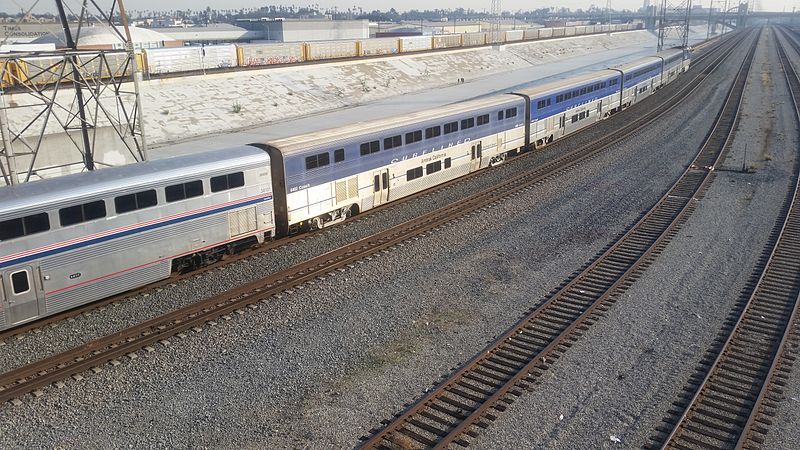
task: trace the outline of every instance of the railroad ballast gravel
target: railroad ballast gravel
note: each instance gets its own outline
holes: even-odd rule
[[[718,168],[715,181],[686,225],[647,271],[620,299],[603,320],[598,321],[553,367],[533,395],[524,395],[491,427],[473,444],[478,449],[523,448],[569,448],[642,447],[653,436],[680,393],[722,326],[750,277],[788,192],[797,148],[798,136],[789,104],[774,101],[786,92],[786,82],[777,78],[778,60],[765,31],[750,74],[743,111],[763,111],[767,114],[743,113],[730,154],[722,166]],[[792,420],[776,420],[773,429],[795,434],[792,445],[764,446],[768,448],[797,448],[796,428]],[[740,173],[747,145],[748,151],[746,166],[752,166],[755,173]],[[770,120],[772,125],[765,136],[764,120]],[[772,72],[772,80],[767,82],[764,74]]]
[[[655,202],[680,173],[704,135],[693,130],[706,130],[722,89],[706,85],[702,95],[686,103],[679,113],[609,153],[521,195],[336,275],[263,305],[183,339],[174,338],[153,352],[139,352],[139,358],[57,389],[49,389],[40,398],[25,397],[22,407],[2,406],[7,432],[0,436],[1,446],[121,446],[306,447],[323,448],[352,446],[356,440],[461,362],[469,358],[599,250]],[[177,285],[188,295],[207,295],[212,276]],[[218,271],[217,284],[231,274],[225,269]],[[650,152],[647,159],[640,158],[643,148]]]

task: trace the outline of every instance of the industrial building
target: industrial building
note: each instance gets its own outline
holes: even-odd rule
[[[280,42],[301,42],[354,39],[364,39],[369,38],[369,24],[367,20],[338,20],[334,21],[323,19],[283,19],[279,20],[267,19],[250,19],[246,20],[237,20],[236,25],[249,30],[262,33],[261,37],[256,39]]]

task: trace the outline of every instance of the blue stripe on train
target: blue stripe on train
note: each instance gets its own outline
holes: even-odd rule
[[[237,208],[271,200],[273,195],[219,208],[212,210],[166,221],[97,238],[37,253],[0,263],[0,269],[10,266],[23,263],[72,250],[139,233],[203,217]]]

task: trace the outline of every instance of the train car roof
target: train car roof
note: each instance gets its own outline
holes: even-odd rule
[[[85,199],[96,198],[106,193],[138,186],[147,186],[174,179],[229,169],[233,166],[255,164],[268,164],[270,158],[263,150],[250,146],[241,146],[227,149],[136,163],[93,171],[73,174],[11,186],[0,187],[0,218],[20,210],[31,207],[58,204],[77,199]]]
[[[453,104],[410,114],[405,114],[401,117],[389,117],[377,120],[356,122],[342,127],[327,129],[288,137],[253,145],[267,145],[279,149],[284,156],[299,153],[315,150],[324,146],[328,147],[335,142],[339,142],[358,137],[380,132],[388,136],[394,129],[403,128],[421,122],[439,119],[443,121],[445,117],[479,109],[510,106],[521,101],[521,97],[502,94]]]
[[[615,71],[606,69],[594,71],[590,73],[553,81],[525,89],[520,90],[517,92],[533,97],[544,94],[564,91],[574,87],[608,79],[620,75]]]

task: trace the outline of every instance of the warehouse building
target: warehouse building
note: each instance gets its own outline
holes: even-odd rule
[[[252,31],[259,31],[264,33],[260,39],[279,42],[303,42],[337,40],[364,39],[369,38],[369,24],[367,20],[338,20],[334,21],[323,19],[285,19],[281,20],[265,19],[258,20],[254,19],[237,20],[236,25]]]
[[[243,43],[258,40],[262,40],[266,39],[263,31],[246,29],[232,24],[219,23],[206,25],[182,27],[173,27],[151,28],[151,30],[160,33],[173,39],[179,41],[192,45],[203,45],[230,43]]]

